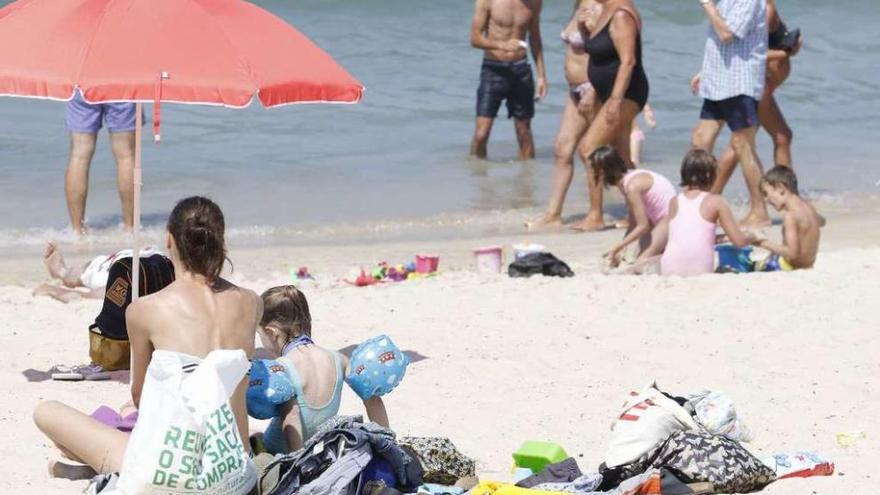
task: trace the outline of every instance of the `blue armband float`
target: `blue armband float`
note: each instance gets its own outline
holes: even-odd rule
[[[355,393],[363,400],[384,395],[392,391],[400,382],[404,376],[409,362],[408,358],[393,342],[387,335],[381,335],[367,340],[361,344],[353,351],[350,362],[350,371],[346,381]]]
[[[286,365],[276,360],[259,359],[252,361],[249,376],[248,388],[246,394],[246,400],[248,415],[258,419],[270,419],[281,415],[283,405],[293,397],[294,389],[287,372]]]

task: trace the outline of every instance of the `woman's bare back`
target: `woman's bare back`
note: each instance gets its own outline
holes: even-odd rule
[[[158,293],[143,298],[130,305],[126,315],[132,346],[132,395],[138,399],[148,363],[154,350],[172,351],[203,359],[212,351],[220,349],[242,349],[250,359],[254,350],[256,327],[262,314],[262,301],[254,292],[236,286],[219,278],[213,287],[191,279],[179,279]],[[248,438],[248,423],[245,398],[247,380],[243,379],[230,401],[242,436]]]
[[[235,286],[223,280],[218,280],[215,288],[188,281],[177,281],[159,293],[142,300],[146,310],[142,313],[144,317],[144,326],[148,329],[150,340],[154,348],[184,353],[197,357],[204,357],[210,352],[217,349],[243,349],[250,354],[253,350],[256,326],[261,312],[262,302],[252,291]]]

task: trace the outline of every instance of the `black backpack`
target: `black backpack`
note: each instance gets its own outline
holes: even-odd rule
[[[530,253],[516,260],[508,266],[508,273],[510,277],[519,278],[525,278],[540,274],[546,276],[571,277],[575,274],[566,263],[560,260],[550,253]]]
[[[131,283],[132,257],[118,259],[110,266],[102,310],[90,327],[90,355],[93,362],[109,370],[128,368],[128,335],[124,313],[131,302]],[[170,259],[160,254],[154,254],[148,257],[140,257],[139,291],[140,295],[148,295],[159,291],[174,281],[175,277],[173,265]]]

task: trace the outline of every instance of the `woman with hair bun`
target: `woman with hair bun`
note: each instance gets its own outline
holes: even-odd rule
[[[211,352],[217,350],[243,350],[249,359],[254,352],[255,332],[263,311],[262,301],[254,292],[237,286],[220,277],[226,258],[224,214],[215,203],[205,197],[189,197],[178,202],[168,219],[166,245],[175,267],[175,281],[162,290],[133,302],[126,311],[126,320],[131,346],[131,397],[134,408],[139,405],[148,367],[156,350],[175,353],[195,367]],[[59,448],[64,456],[86,466],[72,466],[56,462],[49,463],[51,475],[72,478],[86,478],[98,473],[114,473],[120,470],[129,435],[57,401],[45,401],[38,405],[34,414],[35,423]],[[228,400],[242,438],[247,439],[248,421],[245,399],[247,381],[245,376]],[[249,454],[249,444],[245,440],[243,447]]]

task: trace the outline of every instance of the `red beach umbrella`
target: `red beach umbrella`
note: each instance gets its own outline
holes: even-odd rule
[[[140,219],[141,162],[140,157],[142,103],[154,103],[154,137],[159,140],[160,102],[215,105],[237,108],[247,107],[255,96],[266,108],[297,103],[356,103],[361,99],[364,87],[314,43],[285,22],[262,8],[242,0],[19,0],[0,9],[0,95],[63,100],[70,100],[78,88],[90,103],[137,102],[138,120],[135,177],[135,233],[136,245]],[[133,280],[138,280],[138,263],[134,263]],[[132,286],[137,298],[138,283]]]

